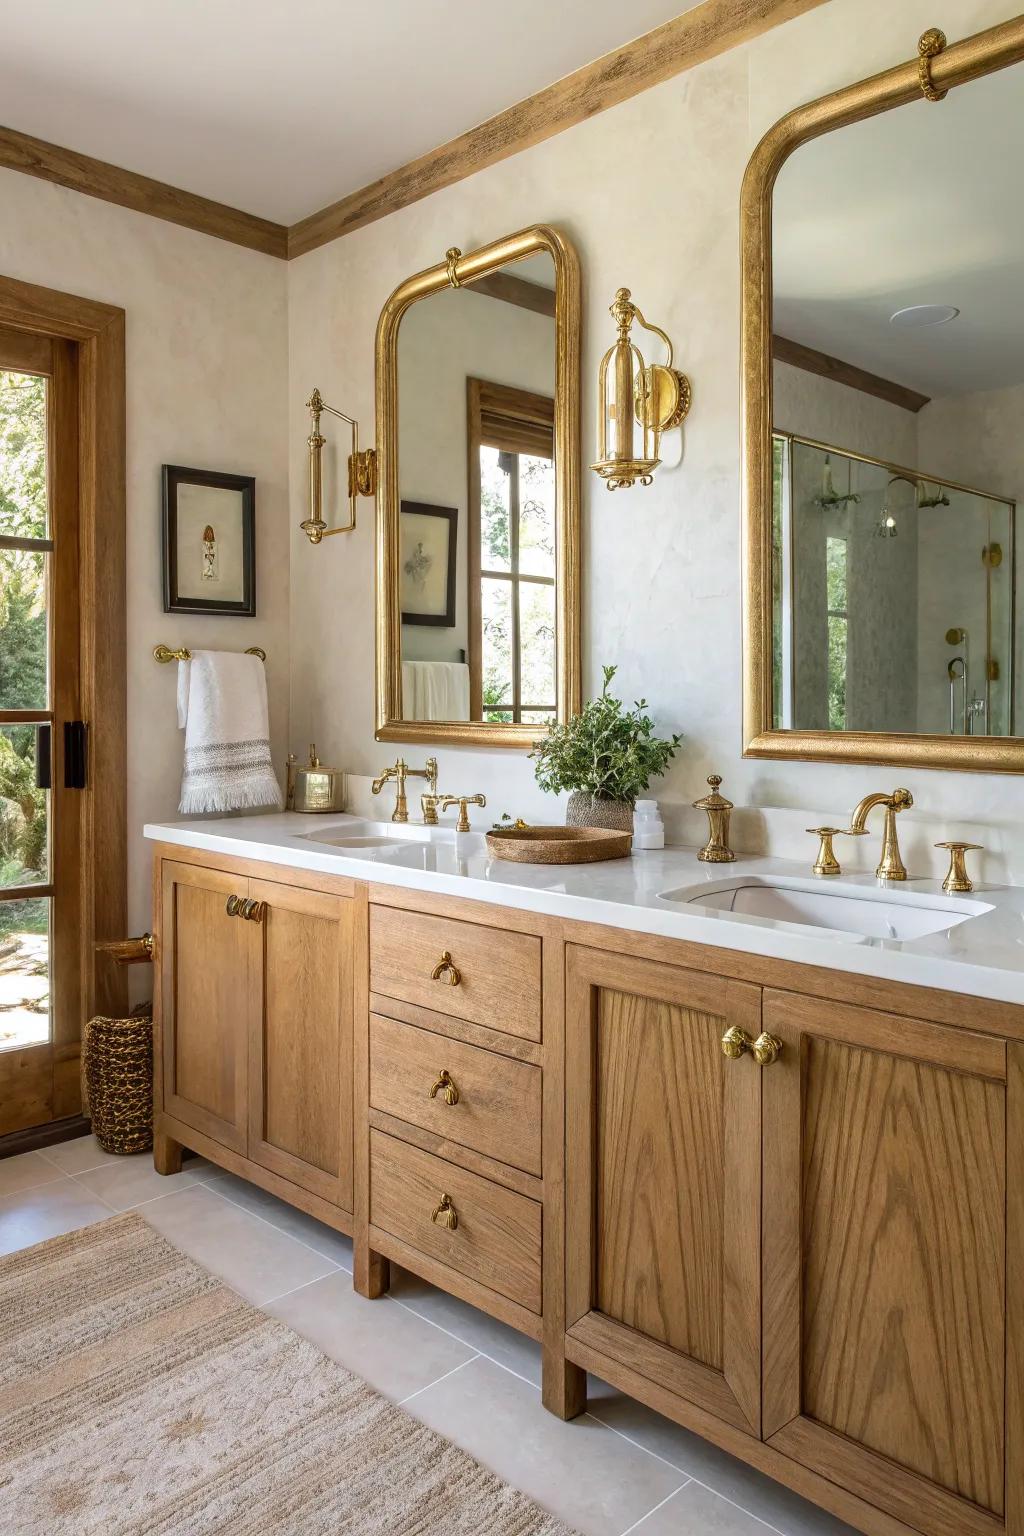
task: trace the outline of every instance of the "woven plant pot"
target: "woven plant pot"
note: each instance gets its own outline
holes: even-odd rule
[[[151,1150],[153,1143],[153,1067],[152,1018],[147,1016],[114,1019],[100,1016],[92,1019],[85,1026],[82,1042],[83,1111],[91,1116],[93,1133],[102,1149],[111,1154],[127,1155]]]
[[[632,832],[634,807],[632,802],[600,798],[582,791],[574,791],[570,796],[566,811],[566,826],[599,828],[613,831]]]

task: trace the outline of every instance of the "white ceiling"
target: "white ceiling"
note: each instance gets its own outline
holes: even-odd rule
[[[28,5],[4,5],[0,54],[0,123],[277,221],[289,224],[415,158],[698,3],[691,0],[596,0],[558,5],[549,0],[516,0],[512,6],[477,0],[382,0],[374,4],[334,0],[91,0],[32,0]]]
[[[1005,387],[1024,381],[1024,198],[1020,194],[1024,149],[1024,68],[1018,65],[954,90],[940,104],[920,101],[817,139],[797,150],[780,174],[774,202],[775,331],[932,397]],[[891,326],[889,316],[902,307],[928,303],[957,306],[961,316],[940,327],[910,331]]]

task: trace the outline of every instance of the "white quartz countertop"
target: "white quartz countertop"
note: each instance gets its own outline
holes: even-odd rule
[[[695,848],[673,847],[589,865],[549,866],[518,864],[490,857],[482,833],[457,834],[449,827],[430,831],[413,823],[389,830],[350,816],[283,813],[218,819],[199,818],[144,826],[145,837],[165,843],[387,885],[466,898],[567,919],[573,919],[1017,1004],[1024,1004],[1024,888],[977,885],[969,898],[945,897],[940,882],[925,878],[880,886],[873,877],[857,874],[821,879],[810,874],[809,864],[764,857],[740,857],[730,865],[706,865],[697,860]],[[863,914],[868,900],[883,893],[887,913],[901,915],[941,924],[937,931],[916,938],[873,937],[701,905],[724,883],[732,889],[737,881],[753,886],[783,884],[798,903],[821,895],[848,896]],[[329,840],[372,829],[382,833],[362,846],[339,848]],[[882,932],[893,930],[882,913]]]

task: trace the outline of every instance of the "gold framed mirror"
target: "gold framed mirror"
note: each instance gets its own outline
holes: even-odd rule
[[[1007,68],[1024,60],[1024,18],[1018,18],[949,45],[937,29],[923,34],[916,58],[792,111],[766,134],[746,167],[741,205],[744,534],[744,755],[1024,773],[1024,649],[1019,600],[1024,538],[1014,538],[1017,505],[1024,497],[1024,316],[1018,299],[1024,279],[1024,200],[1013,196],[1024,146],[1019,77]]]
[[[551,719],[564,720],[580,708],[580,282],[577,255],[568,240],[553,228],[538,225],[466,254],[453,247],[437,265],[404,281],[381,310],[376,339],[376,399],[378,470],[376,600],[377,740],[529,747]]]

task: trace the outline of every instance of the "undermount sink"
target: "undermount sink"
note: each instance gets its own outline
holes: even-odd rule
[[[945,931],[993,909],[985,902],[910,892],[847,886],[841,888],[816,886],[782,878],[745,876],[722,879],[697,890],[692,886],[659,893],[662,900],[696,906],[728,919],[811,928],[851,942],[879,939],[902,942]]]
[[[386,857],[409,845],[438,844],[453,844],[457,835],[454,827],[445,826],[429,827],[422,824],[383,822],[354,819],[299,834],[304,840],[338,849],[356,855],[363,854],[372,858]]]

